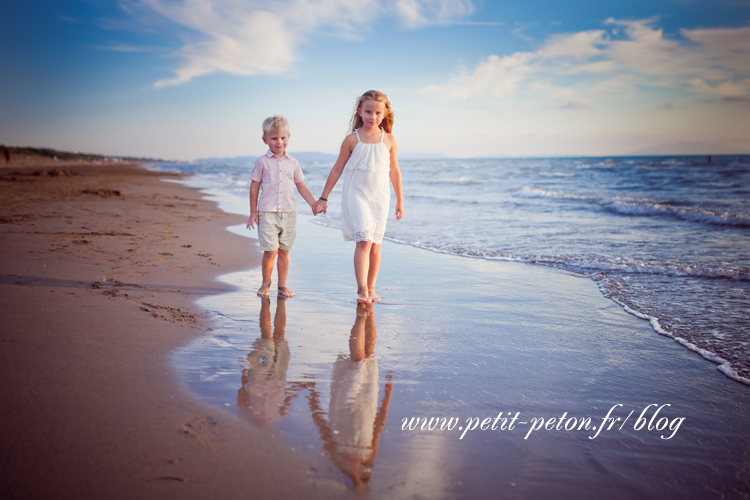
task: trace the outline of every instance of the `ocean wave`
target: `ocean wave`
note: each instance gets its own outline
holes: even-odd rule
[[[746,214],[732,213],[726,210],[696,206],[681,206],[673,202],[627,198],[623,197],[598,200],[599,204],[606,209],[622,215],[651,216],[671,216],[688,221],[716,225],[724,225],[750,227],[750,217]]]
[[[635,258],[592,256],[587,257],[549,254],[520,254],[470,247],[450,242],[436,242],[415,240],[403,235],[393,233],[389,240],[433,251],[467,257],[545,265],[587,275],[594,275],[598,273],[616,273],[636,275],[648,275],[686,278],[725,279],[739,281],[750,281],[750,267],[737,265],[717,266],[703,263],[649,260],[643,260]],[[330,227],[339,227],[335,224],[316,220],[315,222]]]
[[[523,198],[554,198],[589,201],[596,201],[597,198],[589,196],[566,193],[541,188],[534,186],[527,186],[514,193],[515,196]]]
[[[484,181],[477,180],[467,176],[462,176],[458,178],[427,179],[422,180],[425,184],[433,184],[470,185],[482,184]]]
[[[742,375],[747,373],[747,369],[742,366],[747,364],[740,359],[728,360],[703,342],[690,340],[679,334],[663,326],[659,317],[643,312],[636,306],[628,301],[626,297],[619,293],[620,286],[617,281],[606,275],[599,275],[594,278],[602,294],[623,308],[629,314],[648,321],[655,332],[663,336],[668,337],[707,360],[720,365],[716,368],[729,378],[746,385],[750,385],[750,378]]]
[[[527,186],[513,194],[522,198],[543,198],[573,200],[595,203],[609,211],[620,215],[637,216],[669,216],[692,222],[715,225],[723,225],[743,227],[750,227],[750,214],[730,211],[724,207],[716,207],[693,205],[687,205],[667,200],[658,200],[623,196],[609,197],[597,197],[544,189],[534,186]]]

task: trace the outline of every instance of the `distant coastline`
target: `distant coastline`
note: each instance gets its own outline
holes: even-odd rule
[[[409,153],[399,154],[399,160],[476,160],[499,159],[519,159],[564,158],[569,159],[573,158],[590,159],[623,158],[654,157],[691,157],[707,159],[709,156],[714,158],[738,156],[750,156],[750,152],[722,153],[649,153],[645,152],[635,152],[631,154],[609,155],[554,155],[532,156],[519,156],[501,155],[474,157],[453,157],[436,153]],[[188,163],[217,164],[244,164],[253,163],[258,155],[245,155],[234,157],[215,157],[195,159]],[[337,155],[319,152],[299,152],[289,151],[289,154],[299,161],[306,162],[333,162],[337,159]]]
[[[475,157],[454,157],[438,153],[415,153],[403,152],[399,153],[399,160],[448,160],[493,159],[586,158],[626,158],[649,157],[686,157],[707,158],[711,156],[715,158],[731,156],[750,156],[750,150],[744,152],[737,148],[730,148],[701,143],[674,143],[676,144],[646,148],[624,154],[601,155],[567,154],[532,156],[517,156],[501,154]],[[166,159],[147,157],[108,155],[91,153],[74,152],[41,147],[17,146],[0,144],[0,151],[10,147],[12,158],[20,160],[25,159],[33,161],[54,161],[100,163],[135,162],[144,163],[180,163],[213,164],[252,164],[259,155],[246,155],[230,157],[209,157],[190,160]],[[304,162],[334,162],[337,158],[336,154],[313,151],[297,151],[290,150],[289,153],[298,160]]]

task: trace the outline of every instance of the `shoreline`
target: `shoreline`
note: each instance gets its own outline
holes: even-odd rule
[[[457,257],[385,241],[379,285],[384,301],[365,314],[355,305],[350,246],[341,241],[339,232],[313,223],[302,215],[289,281],[297,296],[287,301],[262,301],[254,295],[260,277],[255,242],[244,229],[245,217],[222,212],[185,176],[130,167],[115,168],[95,166],[49,175],[0,175],[2,198],[0,293],[7,314],[0,345],[1,402],[0,459],[2,496],[37,498],[225,498],[253,495],[269,498],[487,498],[491,496],[579,498],[585,494],[627,499],[679,494],[708,498],[711,491],[748,495],[743,457],[750,440],[744,421],[750,398],[745,386],[716,373],[702,358],[654,333],[651,326],[604,297],[592,281],[555,268]],[[404,419],[436,417],[469,419],[516,412],[525,418],[601,419],[609,408],[645,413],[653,402],[670,421],[669,440],[652,430],[622,428],[596,434],[520,427],[509,432],[403,430]],[[349,435],[366,420],[374,420],[373,446],[353,453]],[[353,406],[341,404],[351,390],[364,395]],[[278,349],[280,365],[267,364],[269,349]]]
[[[624,499],[669,496],[711,497],[710,491],[744,495],[748,494],[743,458],[750,439],[745,423],[750,396],[745,386],[720,374],[700,356],[653,332],[648,322],[633,316],[603,296],[593,281],[563,270],[520,263],[487,261],[431,252],[386,241],[378,286],[383,301],[364,314],[356,303],[350,265],[352,247],[343,242],[337,230],[311,223],[308,215],[299,219],[297,246],[291,260],[290,283],[298,295],[289,301],[261,301],[251,293],[260,278],[260,269],[222,275],[237,291],[201,299],[202,307],[221,313],[211,334],[175,352],[175,365],[191,390],[204,401],[244,419],[250,426],[266,429],[316,463],[316,483],[339,483],[352,494],[383,498],[487,498],[498,495],[523,498],[605,496]],[[493,432],[409,428],[413,419],[448,419],[463,426],[479,424],[469,418],[496,418],[519,415],[517,427]],[[362,435],[376,438],[371,446],[354,445]],[[600,431],[567,428],[586,421]],[[532,422],[553,422],[552,427],[532,430]],[[351,405],[342,405],[344,394],[349,394]]]
[[[443,255],[452,255],[460,258],[477,259],[481,261],[531,265],[568,272],[590,280],[595,284],[604,298],[611,301],[632,316],[649,322],[654,333],[659,336],[668,338],[687,350],[699,355],[705,360],[715,365],[717,370],[729,379],[742,385],[750,387],[750,379],[739,374],[731,361],[726,360],[719,355],[696,345],[680,336],[672,333],[662,327],[658,318],[634,309],[627,304],[608,294],[602,284],[591,275],[580,271],[568,269],[562,266],[547,263],[508,258],[490,258],[465,254],[455,254],[439,249],[416,245],[393,238],[385,237],[384,240],[399,245],[404,245],[420,251],[425,251]],[[338,229],[337,227],[313,220],[312,223],[328,229]]]
[[[13,498],[228,498],[253,493],[268,497],[333,497],[336,493],[324,487],[308,492],[307,462],[263,431],[200,401],[187,391],[170,365],[169,353],[206,333],[211,316],[195,307],[195,299],[232,290],[215,279],[218,274],[251,267],[259,262],[259,254],[242,239],[224,229],[242,218],[222,213],[195,189],[161,181],[184,176],[147,170],[141,165],[35,165],[0,168],[1,211],[0,228],[0,295],[5,313],[0,354],[0,411],[3,423],[0,427],[0,496]]]

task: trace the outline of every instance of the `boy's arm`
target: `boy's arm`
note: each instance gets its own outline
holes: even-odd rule
[[[305,181],[301,181],[296,183],[297,189],[300,194],[311,207],[315,204],[315,199],[313,195],[309,189],[304,182]]]
[[[258,223],[257,205],[260,186],[260,183],[256,181],[252,181],[250,188],[249,201],[250,199],[250,216],[246,225],[247,229],[253,229]]]

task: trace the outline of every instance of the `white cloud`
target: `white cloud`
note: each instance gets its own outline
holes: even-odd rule
[[[536,25],[536,23],[520,23],[516,22],[516,28],[511,32],[516,36],[527,42],[533,42],[534,38],[524,33],[525,30],[530,28]]]
[[[320,33],[351,39],[356,39],[369,31],[373,22],[385,16],[395,14],[404,26],[414,28],[432,24],[446,24],[460,21],[474,11],[471,0],[391,0],[385,3],[374,0],[285,0],[272,2],[251,0],[120,0],[124,9],[131,13],[157,14],[172,24],[188,30],[189,38],[175,54],[181,61],[174,71],[175,77],[156,81],[154,86],[160,88],[187,82],[198,76],[219,72],[241,75],[274,74],[287,71],[299,56],[299,48],[306,39]]]
[[[472,14],[474,10],[473,2],[469,0],[395,0],[395,8],[405,25],[414,28],[426,25],[435,24],[449,24]]]
[[[662,29],[655,27],[656,19],[625,21],[607,19],[604,29],[550,36],[535,52],[518,52],[504,56],[492,55],[481,61],[470,71],[465,70],[441,84],[426,87],[427,92],[446,100],[489,97],[508,99],[529,89],[545,87],[547,94],[536,98],[564,97],[570,102],[586,102],[598,95],[615,95],[625,90],[632,94],[635,90],[650,87],[668,88],[721,97],[750,97],[750,27],[689,30],[681,29],[682,40],[665,37]]]
[[[508,56],[501,57],[492,55],[478,65],[471,73],[465,72],[443,85],[435,85],[428,87],[428,90],[447,100],[458,99],[466,99],[476,96],[488,95],[500,99],[512,97],[516,92],[518,85],[528,77],[533,71],[531,60],[534,54],[519,52]]]
[[[589,108],[589,107],[588,103],[580,101],[571,101],[562,106],[561,105],[561,109],[569,109],[574,110],[581,109],[585,109]]]

